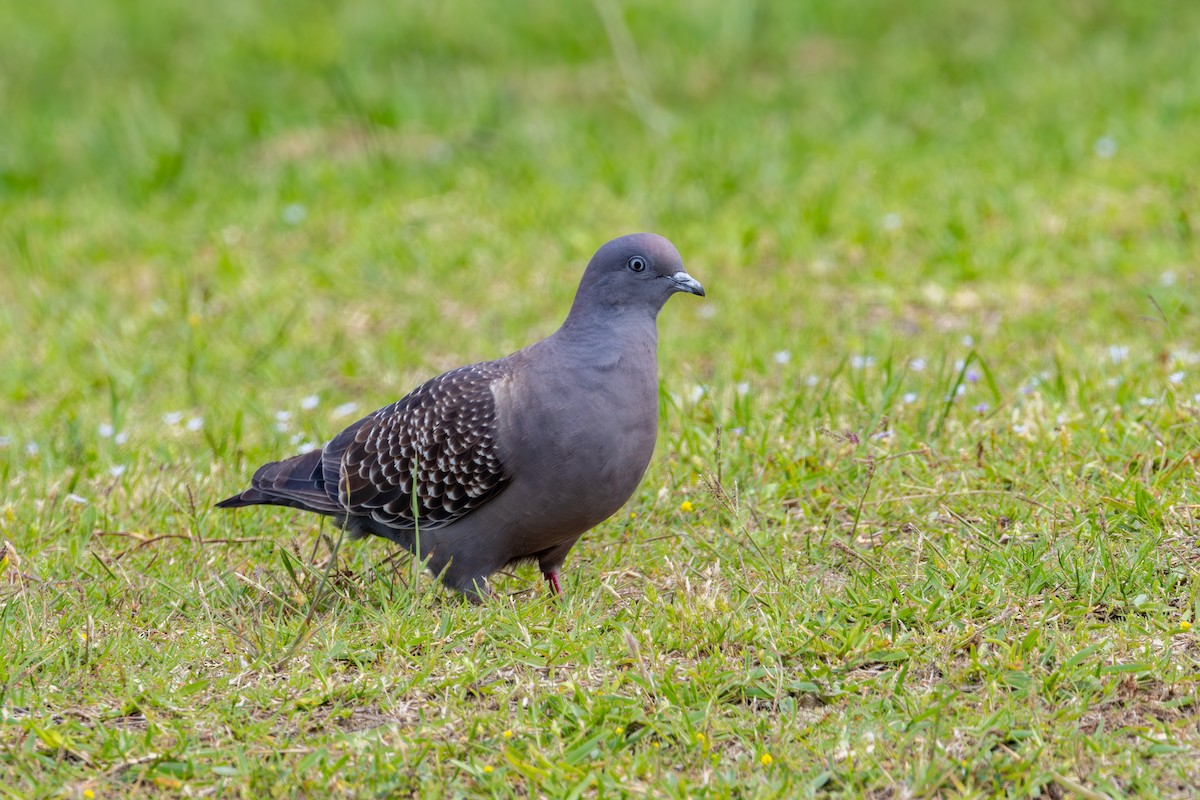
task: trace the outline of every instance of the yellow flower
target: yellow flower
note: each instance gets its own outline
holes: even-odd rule
[[[503,731],[502,736],[506,739],[511,739],[514,735],[512,729],[507,730]]]
[[[636,519],[638,515],[636,511],[631,511],[629,514],[629,518],[632,519]]]
[[[680,505],[679,510],[682,512],[691,512],[694,508],[693,504],[689,501],[685,500]]]
[[[696,735],[696,741],[699,743],[703,743],[706,741],[706,737],[704,733],[698,732]]]
[[[1190,630],[1194,626],[1191,622],[1187,620],[1182,620],[1180,623],[1181,630],[1186,631]]]
[[[484,774],[491,774],[493,771],[493,767],[490,765],[484,765],[482,770]]]
[[[760,759],[763,766],[770,766],[773,762],[773,758],[770,753],[763,753]]]
[[[95,796],[95,792],[91,789],[85,789],[81,795],[87,800],[92,800]]]
[[[615,728],[614,733],[617,735],[621,735],[623,734],[625,729],[621,726],[619,726]]]

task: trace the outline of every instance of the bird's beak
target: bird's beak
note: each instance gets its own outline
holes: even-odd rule
[[[675,290],[687,292],[701,297],[705,297],[705,290],[701,284],[686,272],[680,271],[671,276],[671,279],[675,285]]]

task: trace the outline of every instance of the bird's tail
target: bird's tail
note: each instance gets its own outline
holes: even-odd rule
[[[260,504],[272,504],[273,501],[261,492],[253,488],[250,488],[238,494],[225,499],[215,504],[214,508],[234,508]]]
[[[285,460],[266,464],[257,470],[251,481],[251,488],[217,503],[216,508],[234,508],[261,504],[291,507],[327,514],[336,514],[342,511],[336,500],[336,496],[331,497],[327,491],[321,462],[323,450],[314,450]]]

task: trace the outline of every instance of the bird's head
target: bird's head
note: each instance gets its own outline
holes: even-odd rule
[[[639,233],[623,236],[608,242],[597,251],[587,266],[576,297],[573,312],[596,306],[644,309],[655,315],[671,295],[677,292],[685,292],[704,297],[704,287],[686,272],[678,251],[668,239],[652,233]]]

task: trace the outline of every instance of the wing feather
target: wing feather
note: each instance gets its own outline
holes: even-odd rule
[[[497,447],[495,398],[491,384],[508,376],[502,362],[486,362],[455,369],[427,382],[402,399],[366,417],[331,440],[321,453],[326,492],[351,514],[368,515],[384,525],[402,529],[443,527],[461,518],[497,495],[510,481]]]

